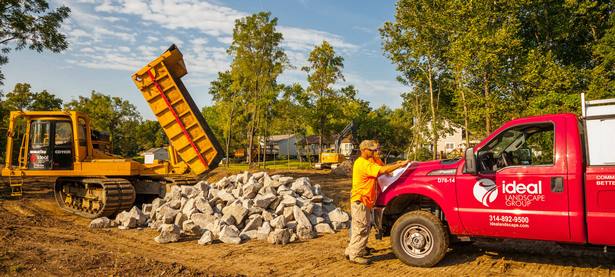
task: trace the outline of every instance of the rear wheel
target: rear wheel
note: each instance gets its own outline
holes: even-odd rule
[[[391,232],[391,239],[393,251],[396,256],[405,263],[412,266],[425,267],[432,267],[442,260],[448,249],[449,243],[449,237],[442,223],[436,216],[429,212],[423,211],[412,211],[400,217],[393,226]]]

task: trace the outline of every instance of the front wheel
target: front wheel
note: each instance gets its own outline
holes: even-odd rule
[[[448,249],[449,243],[449,238],[441,221],[434,214],[424,211],[412,211],[400,217],[393,226],[391,232],[391,240],[393,251],[397,258],[409,265],[421,267],[432,267],[442,260]]]

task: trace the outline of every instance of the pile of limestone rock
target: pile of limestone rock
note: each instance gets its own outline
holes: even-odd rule
[[[217,240],[226,243],[238,244],[250,239],[265,240],[273,244],[284,244],[298,240],[306,240],[314,238],[318,233],[332,233],[349,226],[349,215],[333,204],[333,200],[323,195],[320,185],[310,183],[309,177],[295,178],[277,175],[271,176],[264,172],[253,173],[245,172],[241,174],[225,177],[213,184],[202,181],[193,186],[174,187],[162,198],[157,198],[150,204],[144,204],[142,210],[135,206],[130,210],[118,214],[115,220],[100,218],[93,220],[90,225],[91,229],[117,226],[123,229],[137,228],[148,226],[158,230],[161,234],[154,239],[159,243],[175,242],[184,237],[200,238],[198,244],[209,244]]]

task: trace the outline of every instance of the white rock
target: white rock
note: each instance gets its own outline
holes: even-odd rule
[[[111,227],[111,221],[109,218],[105,217],[100,217],[102,218],[97,218],[91,221],[89,225],[89,228],[93,229],[102,228],[107,228]]]
[[[219,240],[223,242],[223,243],[234,244],[240,244],[241,242],[241,238],[239,237],[239,233],[238,229],[234,226],[232,225],[228,225],[230,226],[224,226],[221,231],[219,235]]]
[[[281,215],[271,220],[270,224],[271,226],[272,227],[276,229],[281,229],[285,228],[286,224],[286,221],[283,215]]]
[[[126,229],[133,228],[137,227],[137,219],[131,216],[128,211],[123,211],[117,215],[115,220],[117,221],[119,225],[118,227],[124,227],[121,229]]]
[[[194,190],[193,186],[187,186],[185,185],[180,187],[182,194],[183,197],[187,197],[192,194],[193,190]]]
[[[266,174],[267,176],[266,172],[262,171],[263,172],[257,172],[252,175],[252,177],[256,179],[260,179],[264,177]]]
[[[237,224],[238,224],[242,223],[245,218],[248,214],[248,210],[241,205],[236,203],[235,204],[227,206],[222,210],[223,215],[230,214],[234,219]]]
[[[308,178],[306,177],[296,179],[292,184],[291,189],[292,190],[306,197],[307,198],[312,198],[314,195],[311,185]]]
[[[297,203],[297,199],[293,197],[288,195],[284,195],[281,202],[284,206],[291,207],[295,206]]]
[[[195,206],[199,212],[207,214],[212,214],[214,213],[213,209],[207,200],[201,197],[195,199]]]
[[[148,219],[148,218],[138,207],[134,206],[129,212],[129,216],[135,218],[137,226],[140,227],[141,227],[145,226]]]
[[[172,208],[173,209],[180,209],[181,207],[181,198],[179,199],[174,199],[168,202],[168,207]]]
[[[268,194],[260,195],[256,196],[254,200],[254,206],[256,206],[265,209],[275,200],[278,198],[273,194],[269,193]]]
[[[271,186],[264,186],[259,190],[258,194],[260,195],[264,195],[269,194],[277,195],[276,189]]]
[[[180,234],[181,232],[179,226],[172,224],[163,224],[161,227],[161,231],[160,235],[153,239],[157,242],[160,243],[164,243],[177,242],[180,238]]]
[[[335,209],[329,212],[328,215],[329,219],[333,222],[346,222],[350,220],[349,215],[345,212],[343,211],[339,208],[335,208]]]
[[[311,231],[312,229],[312,224],[311,224],[309,219],[308,218],[304,213],[298,206],[294,206],[293,209],[293,215],[295,220],[300,228],[306,228]]]
[[[191,198],[192,199],[188,199],[185,204],[184,204],[182,209],[181,212],[185,214],[189,214],[190,211],[195,208],[195,199]]]
[[[236,199],[233,195],[225,191],[219,191],[217,195],[218,198],[227,203],[229,203],[235,201]]]
[[[158,213],[160,217],[165,224],[173,224],[176,216],[179,212],[179,210],[171,208],[170,206],[162,206]]]
[[[267,187],[271,187],[273,182],[273,180],[269,175],[265,174],[263,177],[263,186]]]
[[[292,183],[294,179],[291,177],[279,177],[277,180],[280,186],[281,185],[286,185]]]
[[[323,209],[322,204],[318,203],[312,203],[313,207],[312,214],[319,217],[323,215]]]
[[[203,195],[207,196],[208,194],[209,188],[210,188],[209,184],[205,181],[199,181],[195,186],[199,191],[203,193]]]
[[[310,203],[309,203],[307,204],[306,204],[302,206],[302,210],[307,214],[312,214],[314,210],[314,204]]]
[[[235,198],[239,198],[242,197],[242,191],[240,187],[238,187],[236,188],[231,191],[231,193]]]
[[[256,230],[261,227],[263,221],[263,217],[259,215],[247,221],[246,225],[245,226],[242,231],[242,233],[253,230]]]
[[[178,226],[182,226],[184,221],[188,220],[188,218],[185,214],[181,213],[178,213],[175,218],[174,223],[174,224]]]
[[[220,220],[227,225],[233,225],[238,224],[232,214],[228,213],[224,214],[223,214],[221,219]]]
[[[243,187],[243,197],[249,199],[253,199],[257,194],[260,188],[260,186],[256,183],[249,183]]]
[[[272,244],[279,244],[284,245],[290,242],[290,233],[288,229],[277,229],[268,234],[270,235],[268,237],[268,242]]]
[[[206,230],[198,241],[199,246],[200,245],[207,245],[212,244],[214,239],[213,236],[212,232],[208,230]]]
[[[181,188],[178,186],[173,186],[172,185],[171,190],[169,193],[165,194],[165,199],[168,200],[180,200],[181,198]]]
[[[207,226],[212,223],[213,223],[216,218],[215,215],[211,214],[197,213],[195,213],[191,215],[190,220],[191,220],[197,225],[203,229],[207,229]]]
[[[293,208],[294,207],[285,207],[283,212],[283,216],[285,217],[286,222],[292,221],[294,219]]]
[[[265,222],[266,221],[271,221],[273,218],[273,214],[270,212],[266,210],[264,210],[261,214]]]
[[[260,214],[264,213],[265,212],[267,211],[265,210],[264,209],[259,207],[253,206],[248,209],[249,213],[249,215]]]
[[[265,221],[259,229],[258,227],[257,235],[257,239],[262,240],[267,240],[268,236],[272,229],[269,223],[270,222]]]
[[[250,231],[241,232],[240,235],[241,240],[247,240],[258,239],[258,234],[257,230],[248,230]]]
[[[182,226],[182,230],[183,230],[185,234],[190,235],[200,235],[202,232],[202,230],[200,226],[194,223],[195,222],[191,220],[187,220],[183,222]]]
[[[331,227],[329,224],[325,223],[321,223],[314,226],[316,232],[321,233],[330,233],[332,234],[336,232],[331,228]]]

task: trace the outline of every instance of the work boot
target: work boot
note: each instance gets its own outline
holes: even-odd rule
[[[367,265],[371,263],[370,262],[368,259],[361,257],[356,257],[352,259],[349,259],[350,262],[363,265]]]

